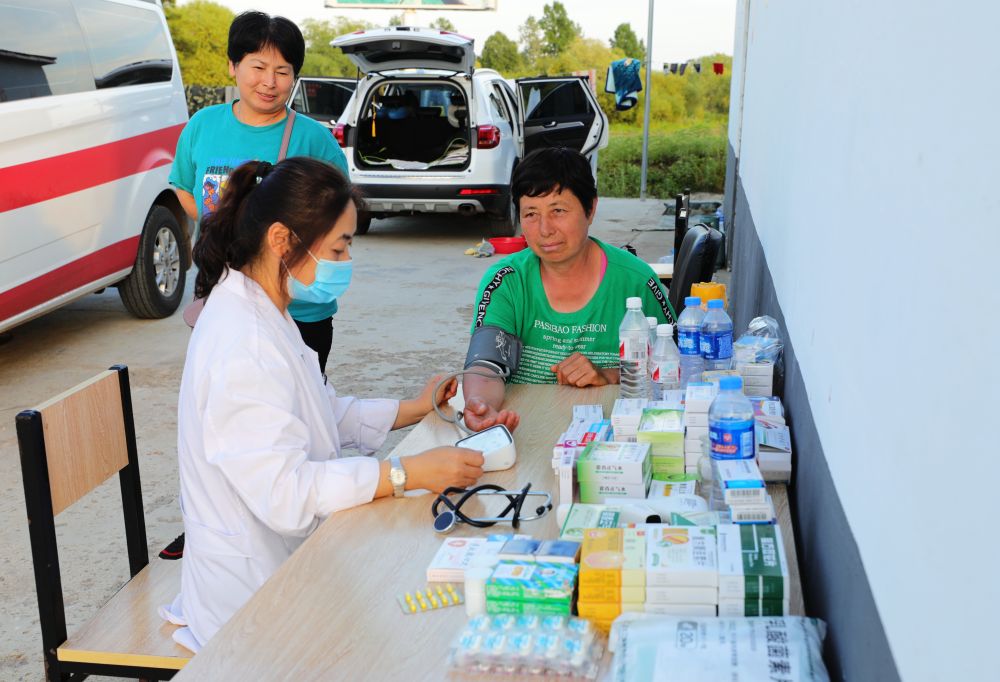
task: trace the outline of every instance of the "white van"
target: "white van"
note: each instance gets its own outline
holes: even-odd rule
[[[125,307],[138,317],[157,318],[171,315],[180,304],[190,260],[190,225],[167,180],[179,135],[189,116],[174,47],[158,0],[3,0],[0,4],[0,332],[106,286],[117,286]]]
[[[577,149],[596,165],[596,152],[608,144],[608,121],[586,81],[576,77],[543,77],[517,80],[513,85],[495,70],[474,68],[476,58],[472,39],[451,32],[417,27],[397,27],[356,32],[338,37],[330,44],[341,49],[365,76],[360,80],[334,131],[347,157],[352,181],[365,193],[370,215],[359,216],[358,233],[367,232],[371,218],[424,212],[486,216],[494,236],[513,235],[518,228],[510,193],[511,174],[519,159],[536,148],[559,145]]]

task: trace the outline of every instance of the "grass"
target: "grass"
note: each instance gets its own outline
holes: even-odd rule
[[[654,126],[650,133],[647,178],[647,196],[667,199],[687,188],[695,192],[723,193],[725,175],[727,134],[725,121],[713,121],[705,123]],[[609,146],[600,152],[598,166],[598,188],[601,196],[618,197],[638,197],[641,179],[642,129],[636,126],[616,126],[611,129]]]

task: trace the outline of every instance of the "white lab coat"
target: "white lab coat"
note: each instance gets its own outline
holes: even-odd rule
[[[232,270],[212,291],[190,339],[179,395],[178,434],[181,504],[185,535],[181,593],[161,614],[172,622],[187,626],[176,631],[175,640],[196,652],[240,608],[328,514],[371,501],[378,485],[379,461],[369,457],[339,457],[342,448],[353,446],[368,455],[382,444],[398,413],[399,401],[340,398],[322,379],[316,354],[305,345],[293,320],[274,306],[258,283]]]

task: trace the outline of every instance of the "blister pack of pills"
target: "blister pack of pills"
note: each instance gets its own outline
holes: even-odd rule
[[[512,675],[557,675],[572,679],[595,679],[604,649],[603,639],[587,620],[567,616],[498,614],[473,616],[456,638],[451,648],[450,663],[452,673]]]

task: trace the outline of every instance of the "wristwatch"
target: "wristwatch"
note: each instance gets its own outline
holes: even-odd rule
[[[407,478],[406,472],[402,465],[399,457],[393,456],[390,460],[389,480],[393,487],[393,496],[398,498],[404,496],[404,488]]]

